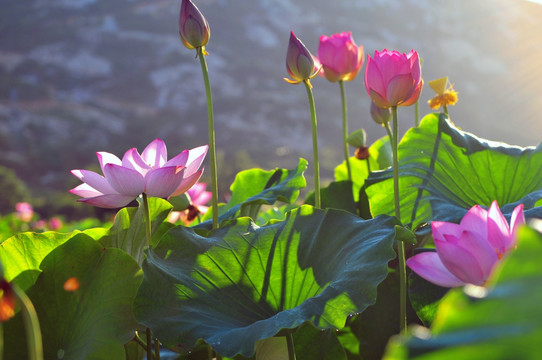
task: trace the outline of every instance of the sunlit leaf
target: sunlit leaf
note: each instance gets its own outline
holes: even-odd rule
[[[430,114],[423,119],[419,127],[410,129],[399,143],[399,156],[401,223],[411,225],[413,229],[420,224],[434,220],[455,222],[459,222],[469,208],[477,204],[489,206],[493,200],[497,200],[503,213],[508,217],[518,204],[524,203],[527,217],[542,217],[542,208],[533,208],[542,195],[542,177],[538,175],[542,170],[542,146],[523,148],[481,139],[471,134],[458,130],[442,115]],[[394,215],[393,190],[393,180],[389,171],[373,173],[367,182],[371,185],[366,189],[373,215],[383,214]]]
[[[130,340],[137,326],[132,310],[132,304],[142,278],[140,269],[135,260],[120,249],[104,248],[92,238],[81,234],[67,241],[49,253],[43,260],[40,266],[41,272],[36,282],[27,292],[36,309],[42,331],[45,359],[109,359],[124,358],[124,344]],[[6,333],[9,350],[6,355],[6,359],[25,359],[26,346],[20,313],[6,324]],[[65,282],[71,278],[77,279],[78,287],[65,287]]]
[[[395,256],[392,246],[396,220],[388,216],[366,221],[340,210],[318,210],[306,205],[288,213],[285,221],[259,227],[248,218],[241,218],[225,223],[206,237],[200,236],[190,228],[178,227],[171,230],[161,241],[157,248],[149,250],[143,266],[145,276],[135,303],[135,312],[139,321],[149,327],[165,345],[178,351],[189,350],[201,337],[221,354],[230,357],[238,353],[244,356],[252,356],[257,341],[271,337],[284,328],[295,328],[308,320],[321,329],[343,327],[347,316],[362,311],[375,301],[377,285],[387,276],[387,262]]]

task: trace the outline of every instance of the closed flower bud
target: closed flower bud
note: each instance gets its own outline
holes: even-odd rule
[[[373,102],[371,102],[370,111],[371,116],[374,121],[379,124],[382,124],[384,127],[386,123],[388,123],[391,118],[391,112],[390,108],[384,109],[379,107]]]
[[[357,46],[351,36],[351,32],[343,32],[338,34],[334,34],[329,37],[323,34],[320,38],[318,50],[318,60],[323,66],[320,75],[332,82],[341,81],[349,81],[355,78],[362,65],[364,53],[363,46]]]
[[[198,8],[193,4],[191,0],[182,0],[179,19],[179,33],[183,44],[189,49],[196,49],[204,46],[208,43],[210,35],[210,30],[208,22]]]
[[[295,84],[314,78],[318,73],[319,69],[315,67],[315,62],[313,56],[301,41],[296,37],[292,31],[290,37],[286,60],[286,67],[288,73],[292,79],[283,78],[284,80],[290,83]]]

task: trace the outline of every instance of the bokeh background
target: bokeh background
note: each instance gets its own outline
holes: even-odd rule
[[[358,45],[364,45],[366,55],[385,48],[405,51],[415,48],[423,59],[423,76],[426,82],[447,75],[459,94],[459,103],[449,111],[456,126],[485,138],[523,146],[536,145],[542,140],[540,116],[542,103],[542,5],[524,0],[334,0],[193,0],[210,22],[211,34],[207,57],[215,105],[220,191],[223,200],[237,171],[257,166],[269,169],[276,167],[294,168],[300,156],[311,160],[310,120],[305,88],[284,83],[286,52],[290,29],[316,54],[320,35],[350,30]],[[171,157],[182,150],[207,143],[207,116],[201,71],[194,52],[183,47],[178,36],[178,13],[181,0],[0,0],[0,165],[1,207],[9,207],[16,200],[29,200],[45,215],[60,213],[67,217],[85,216],[96,209],[75,202],[76,197],[66,192],[79,183],[68,171],[77,168],[98,168],[95,151],[110,151],[120,156],[130,147],[141,149],[157,136],[166,140]],[[342,161],[339,86],[322,78],[313,81],[319,127],[321,165],[324,182],[332,180],[334,167]],[[365,128],[370,142],[384,135],[384,129],[370,120],[368,111],[370,102],[364,87],[362,71],[357,79],[347,84],[350,130]],[[401,133],[414,123],[413,109],[400,109]],[[434,95],[426,85],[420,100],[420,114],[428,114],[427,100]]]

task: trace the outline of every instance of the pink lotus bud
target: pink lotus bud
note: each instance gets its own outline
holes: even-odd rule
[[[34,214],[34,213],[32,205],[26,202],[19,202],[15,204],[16,213],[18,214],[16,214],[18,218],[25,222],[30,222]]]
[[[61,229],[63,225],[63,223],[61,219],[57,217],[52,217],[49,221],[49,229],[55,231],[57,231]]]
[[[384,109],[397,106],[409,106],[416,103],[421,93],[423,83],[419,58],[417,52],[412,50],[407,54],[391,51],[385,49],[381,52],[375,51],[374,58],[368,57],[365,75],[365,83],[367,92],[376,105]]]
[[[189,49],[196,49],[204,46],[208,43],[210,35],[210,30],[208,22],[198,8],[193,4],[191,0],[182,0],[179,19],[179,33],[183,44]]]
[[[370,111],[371,116],[374,121],[379,124],[385,125],[390,120],[392,115],[391,112],[390,108],[388,108],[384,109],[379,107],[373,102],[371,102]]]
[[[288,73],[292,79],[283,78],[284,80],[290,83],[295,84],[314,78],[317,74],[319,69],[315,68],[315,62],[313,56],[301,41],[296,37],[292,30],[288,47],[286,61],[286,67]]]
[[[364,55],[363,46],[357,46],[351,36],[351,32],[344,32],[337,34],[330,36],[321,35],[318,50],[318,60],[322,65],[322,70],[319,74],[332,82],[353,80],[356,76],[362,65]]]
[[[407,264],[411,269],[424,279],[443,287],[454,287],[469,284],[484,286],[497,264],[506,254],[516,246],[516,229],[525,222],[522,204],[516,207],[512,213],[510,226],[502,214],[496,201],[493,201],[488,211],[477,205],[471,208],[463,218],[459,224],[435,221],[431,223],[436,252],[423,252],[408,259]]]

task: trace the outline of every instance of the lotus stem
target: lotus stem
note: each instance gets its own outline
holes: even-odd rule
[[[296,360],[296,357],[294,344],[292,335],[291,330],[287,330],[286,335],[287,346],[288,352],[288,356],[289,360]]]
[[[27,345],[29,357],[30,360],[43,360],[43,352],[42,339],[38,316],[31,301],[25,293],[15,284],[11,284],[14,295],[20,305],[27,336]]]
[[[318,152],[317,122],[314,99],[311,86],[309,80],[304,81],[308,97],[311,116],[312,129],[313,151],[314,172],[315,200],[315,206],[318,210],[321,208],[320,189],[319,163]]]
[[[400,300],[400,330],[402,334],[406,329],[407,324],[406,309],[407,283],[406,272],[406,265],[404,243],[401,241],[397,241],[397,248],[399,264]],[[398,157],[398,125],[397,108],[395,105],[392,109],[392,118],[393,124],[392,141],[393,169],[394,191],[395,216],[401,221],[399,195],[399,180]]]
[[[343,135],[343,139],[344,153],[347,169],[348,176],[348,180],[352,182],[352,178],[351,169],[349,161],[349,153],[347,140],[348,136],[348,131],[347,108],[347,104],[345,91],[344,86],[344,80],[339,81],[341,95],[342,105],[342,115]]]
[[[142,201],[144,209],[145,222],[146,238],[147,246],[151,247],[151,230],[150,211],[148,202],[148,198],[146,193],[142,193]]]
[[[197,50],[197,54],[200,60],[205,87],[207,103],[208,119],[209,143],[209,152],[211,164],[211,175],[212,197],[212,209],[213,229],[217,229],[219,225],[218,222],[218,191],[217,168],[215,141],[214,121],[213,108],[212,94],[209,79],[207,64],[205,60],[205,55],[203,47],[199,47]]]
[[[419,125],[419,101],[416,101],[415,106],[415,127],[418,127]]]

